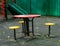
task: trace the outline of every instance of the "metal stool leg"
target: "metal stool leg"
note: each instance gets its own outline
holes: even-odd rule
[[[24,34],[25,37],[26,35],[25,23],[22,23],[22,30]]]
[[[49,28],[48,37],[50,37],[50,30],[51,30],[49,25]]]
[[[16,30],[14,28],[14,38],[16,41]]]

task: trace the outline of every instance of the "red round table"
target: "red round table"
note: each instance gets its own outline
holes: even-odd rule
[[[16,15],[13,17],[18,18],[36,18],[42,16],[40,15]]]
[[[29,37],[29,22],[30,22],[29,18],[32,18],[31,23],[32,21],[32,33],[34,36],[34,28],[33,23],[33,19],[36,18],[40,17],[42,15],[15,15],[14,18],[22,18],[24,21],[24,28],[23,28],[26,36],[27,34]]]

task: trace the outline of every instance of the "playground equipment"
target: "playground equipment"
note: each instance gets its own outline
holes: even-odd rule
[[[16,0],[13,0],[13,3],[9,3],[7,7],[7,3],[6,2],[8,1],[4,0],[1,0],[0,3],[1,1],[0,6],[1,10],[2,9],[0,13],[1,13],[0,16],[2,16],[2,19],[6,19],[7,20],[8,19],[7,14],[7,10],[11,12],[13,16],[14,15],[18,15],[22,14],[20,15],[24,14],[28,14],[25,10],[17,5],[16,4]]]
[[[14,3],[9,3],[7,8],[12,14],[13,15],[25,14],[28,14],[25,10]]]
[[[6,19],[6,0],[0,0],[0,17],[2,17],[2,19]]]

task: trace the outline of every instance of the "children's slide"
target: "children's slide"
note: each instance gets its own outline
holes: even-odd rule
[[[7,7],[7,8],[12,14],[13,15],[17,15],[22,14],[20,15],[24,14],[28,14],[28,12],[14,3],[9,3]]]

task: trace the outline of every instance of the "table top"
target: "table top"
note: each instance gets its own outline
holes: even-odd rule
[[[42,15],[15,15],[14,18],[33,18],[40,17]]]

